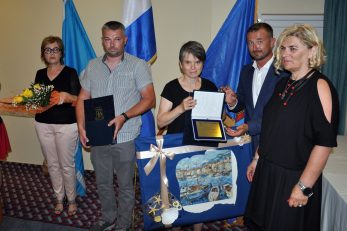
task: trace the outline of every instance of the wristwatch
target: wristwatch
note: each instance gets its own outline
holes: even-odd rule
[[[311,197],[313,194],[312,188],[306,187],[299,179],[299,182],[297,183],[304,195],[308,197]]]
[[[123,113],[120,114],[124,117],[125,121],[125,122],[130,119],[124,111]]]

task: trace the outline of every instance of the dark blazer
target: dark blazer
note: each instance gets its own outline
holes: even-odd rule
[[[271,97],[275,86],[280,79],[284,77],[289,77],[289,72],[281,72],[277,74],[273,65],[271,65],[265,78],[264,82],[260,91],[259,96],[255,108],[253,104],[252,87],[254,68],[251,63],[243,67],[240,74],[239,83],[237,90],[238,103],[232,112],[237,112],[245,109],[245,123],[247,123],[249,131],[248,132],[252,137],[253,153],[256,149],[258,147],[261,128],[261,124],[264,106],[265,106]]]

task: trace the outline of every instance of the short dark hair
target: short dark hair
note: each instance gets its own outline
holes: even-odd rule
[[[258,22],[260,23],[256,23],[249,27],[247,31],[247,34],[251,32],[255,32],[261,29],[263,29],[269,34],[272,39],[273,35],[273,29],[269,24],[262,22]]]
[[[107,22],[103,25],[102,30],[103,31],[107,29],[112,30],[119,30],[119,29],[123,31],[125,34],[125,26],[121,23],[117,21],[111,21]]]
[[[198,42],[196,41],[189,41],[182,46],[179,53],[179,60],[182,64],[184,56],[188,53],[189,55],[189,53],[193,55],[197,58],[204,63],[206,59],[206,55],[204,47]]]
[[[41,59],[46,65],[48,64],[46,60],[45,59],[44,53],[45,51],[45,47],[49,44],[53,44],[51,43],[57,42],[57,44],[60,50],[61,54],[60,63],[63,64],[64,64],[64,47],[63,42],[61,38],[57,36],[52,36],[52,35],[43,39],[42,43],[41,44]]]

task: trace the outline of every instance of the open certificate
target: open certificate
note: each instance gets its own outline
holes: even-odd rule
[[[197,105],[193,108],[192,113],[192,123],[194,138],[195,140],[216,141],[221,142],[226,141],[226,137],[222,121],[222,114],[225,95],[226,93],[222,92],[195,91],[193,98],[197,101]]]

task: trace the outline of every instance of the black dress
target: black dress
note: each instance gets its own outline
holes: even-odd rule
[[[289,207],[287,200],[289,199],[293,188],[298,181],[308,161],[312,150],[315,145],[330,147],[337,147],[336,139],[338,122],[338,97],[335,89],[329,80],[319,72],[315,71],[311,77],[307,79],[303,85],[288,101],[286,107],[280,95],[288,84],[287,79],[281,80],[276,86],[272,97],[264,109],[264,113],[258,153],[260,157],[255,171],[245,215],[245,220],[246,224],[251,230],[282,231],[313,231],[320,230],[320,222],[321,202],[322,180],[320,176],[313,187],[313,196],[309,198],[307,205],[303,207],[293,208]],[[329,84],[332,96],[332,114],[331,123],[327,122],[319,97],[317,87],[317,82],[320,78],[325,79]]]

